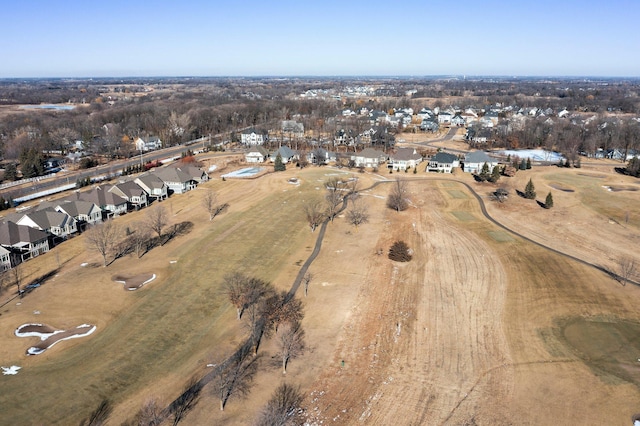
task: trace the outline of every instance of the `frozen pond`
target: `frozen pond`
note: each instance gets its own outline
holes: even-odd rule
[[[511,155],[511,157],[518,157],[521,159],[525,158],[529,158],[533,161],[558,162],[565,159],[561,154],[556,152],[539,149],[525,149],[523,150],[505,150],[499,151],[499,153],[506,156]]]
[[[262,167],[252,167],[248,168],[245,168],[241,169],[222,175],[221,177],[225,178],[244,177],[250,177],[254,176],[264,170],[264,168]]]
[[[22,109],[40,109],[61,110],[71,110],[75,108],[75,106],[71,105],[48,104],[41,104],[39,105],[23,105],[19,107]]]

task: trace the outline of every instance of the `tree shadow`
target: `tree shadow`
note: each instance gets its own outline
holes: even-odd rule
[[[516,190],[517,195],[523,198],[527,198],[526,197],[524,192],[517,189]]]
[[[547,203],[544,203],[538,200],[536,200],[536,203],[541,207],[546,209],[548,208],[546,204]]]

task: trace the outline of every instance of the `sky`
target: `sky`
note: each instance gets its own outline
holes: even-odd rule
[[[449,2],[426,0],[385,1],[337,0],[261,0],[204,1],[196,0],[116,0],[105,2],[66,0],[2,0],[0,32],[0,78],[182,76],[423,76],[448,75],[640,77],[640,0],[526,0],[522,1],[460,0]]]

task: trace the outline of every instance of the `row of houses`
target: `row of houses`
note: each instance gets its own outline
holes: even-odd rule
[[[75,192],[71,195],[55,202],[43,202],[26,212],[17,212],[6,216],[0,223],[0,270],[7,270],[27,260],[49,251],[53,246],[82,231],[88,226],[96,224],[108,219],[148,206],[154,200],[164,200],[174,193],[180,194],[193,189],[199,184],[209,179],[208,174],[197,167],[186,165],[163,167],[143,174],[133,179],[120,181],[110,187],[98,186],[86,192]]]
[[[396,148],[391,154],[369,147],[357,153],[351,154],[349,158],[353,166],[376,169],[386,164],[387,168],[399,171],[403,171],[415,168],[423,162],[423,157],[415,148],[405,147]],[[312,164],[328,164],[337,160],[337,154],[320,148],[301,154],[288,147],[284,146],[270,153],[263,146],[256,146],[247,150],[245,156],[246,162],[253,163],[273,162],[279,154],[284,164],[299,160],[301,155],[305,155],[308,162]],[[477,173],[486,162],[491,169],[498,164],[497,160],[490,157],[483,151],[475,151],[467,154],[462,162],[456,155],[440,152],[429,160],[425,171],[450,173],[462,163],[464,172]]]

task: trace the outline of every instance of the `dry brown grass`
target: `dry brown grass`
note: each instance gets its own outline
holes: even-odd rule
[[[635,364],[627,360],[638,344],[630,339],[640,322],[637,310],[640,288],[620,285],[605,274],[508,234],[483,218],[476,201],[462,185],[422,174],[410,182],[412,208],[400,214],[385,208],[386,185],[362,193],[370,205],[371,221],[356,232],[343,217],[330,224],[321,253],[310,269],[315,275],[305,302],[304,326],[311,350],[288,366],[287,382],[301,385],[314,419],[345,424],[519,423],[523,424],[574,423],[625,424],[633,413],[640,393]],[[173,220],[194,222],[194,231],[150,252],[141,259],[123,258],[107,268],[78,266],[83,262],[98,263],[97,255],[85,251],[81,237],[59,246],[63,265],[58,275],[17,304],[6,305],[0,317],[0,365],[22,365],[19,375],[1,378],[0,419],[11,424],[72,423],[94,409],[105,395],[115,401],[114,425],[131,417],[152,395],[167,404],[194,373],[204,375],[207,365],[242,342],[244,333],[231,306],[219,294],[220,275],[237,268],[273,282],[278,288],[287,289],[315,243],[302,214],[301,201],[322,195],[321,182],[337,170],[313,168],[269,175],[250,181],[208,182],[231,208],[211,223],[198,200],[205,192],[198,190],[165,202]],[[638,185],[635,180],[614,174],[608,164],[571,170],[553,168],[535,169],[499,183],[512,189],[507,204],[488,203],[490,214],[531,238],[581,258],[611,266],[619,254],[635,255],[640,227],[633,215],[625,222],[625,206],[638,205],[640,192],[600,190],[601,181],[621,186]],[[247,402],[231,401],[222,414],[209,390],[187,420],[191,424],[248,424],[282,379],[280,369],[267,361]],[[99,326],[94,335],[55,346],[41,356],[24,358],[25,342],[12,335],[16,326],[36,320],[64,328],[86,322]],[[548,210],[514,195],[532,177],[541,200],[553,184],[574,188],[575,192],[554,191],[555,208]],[[132,276],[145,272],[159,274],[154,284],[128,293],[110,279],[115,273]],[[413,261],[398,265],[377,253],[402,237],[414,251]],[[33,276],[56,267],[53,252],[29,264],[28,274]],[[468,175],[455,175],[475,187],[487,201],[491,185],[474,183]],[[136,222],[144,211],[120,218],[123,224]],[[622,346],[625,350],[603,354],[601,345]],[[270,341],[262,347],[267,359],[277,351]],[[294,175],[303,182],[299,187],[285,182]],[[369,183],[379,178],[369,174],[357,174]],[[594,183],[588,173],[606,176]]]

